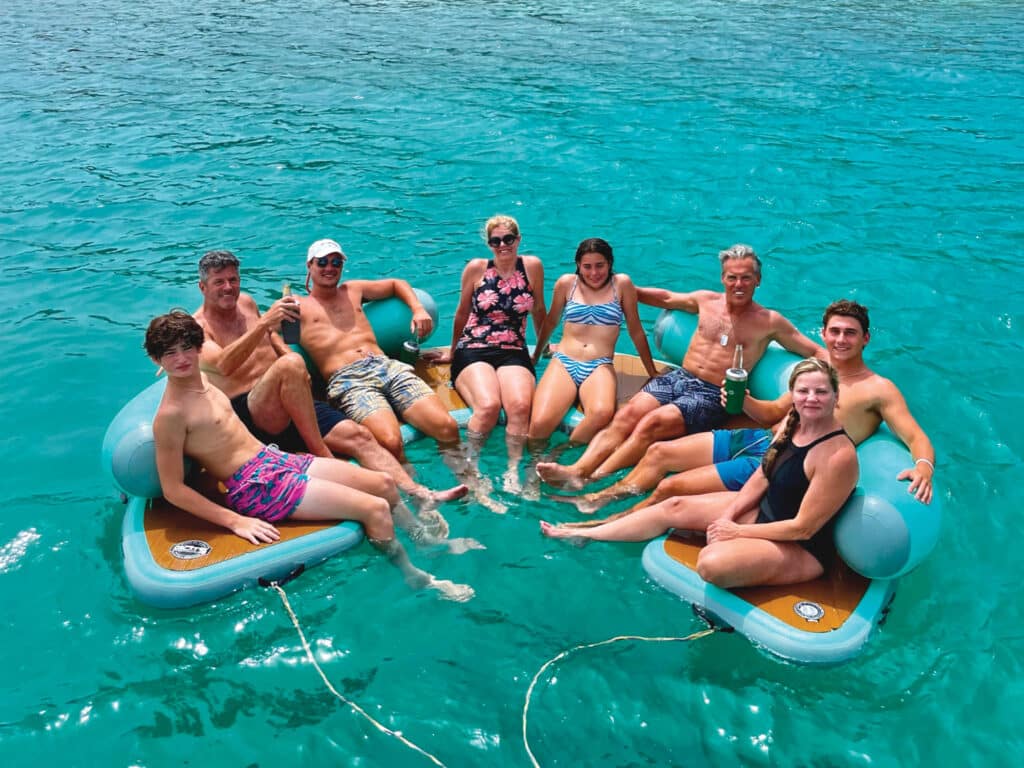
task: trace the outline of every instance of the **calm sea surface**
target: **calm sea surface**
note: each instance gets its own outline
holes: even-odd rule
[[[568,268],[578,240],[603,235],[636,282],[685,289],[715,286],[717,249],[751,242],[767,261],[759,297],[812,335],[829,300],[853,296],[873,311],[869,362],[899,383],[938,452],[937,488],[946,509],[945,533],[930,559],[902,581],[890,620],[857,660],[829,671],[796,667],[765,657],[739,635],[717,635],[684,645],[621,644],[571,657],[544,677],[531,705],[530,742],[542,765],[1018,766],[1024,757],[1024,605],[1019,594],[1024,426],[1024,267],[1024,9],[1016,2],[509,2],[164,2],[6,0],[0,26],[0,287],[4,328],[0,542],[0,650],[0,760],[6,766],[348,765],[421,767],[429,762],[372,728],[325,693],[274,593],[251,590],[190,611],[158,611],[134,600],[123,575],[118,528],[123,509],[98,465],[101,436],[118,408],[154,378],[139,345],[149,318],[174,306],[197,306],[195,263],[205,249],[229,247],[242,257],[244,286],[265,306],[285,279],[301,285],[305,247],[321,236],[344,244],[350,277],[404,276],[436,296],[447,336],[464,260],[486,254],[478,230],[493,212],[518,216],[525,250],[544,258],[550,281]],[[414,555],[440,576],[474,584],[478,597],[461,606],[411,592],[368,545],[311,571],[288,588],[325,671],[341,691],[449,765],[525,766],[520,713],[527,685],[541,663],[567,647],[620,634],[685,635],[701,627],[686,606],[643,576],[638,544],[571,548],[539,538],[536,519],[567,510],[508,498],[515,509],[501,517],[466,502],[446,507],[454,531],[489,546],[461,557]],[[445,479],[430,445],[412,450],[432,478]],[[501,472],[501,440],[488,468]]]

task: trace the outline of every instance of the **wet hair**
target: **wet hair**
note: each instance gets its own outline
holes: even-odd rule
[[[498,214],[489,218],[485,224],[483,236],[485,240],[490,237],[492,231],[499,226],[503,226],[509,229],[512,233],[518,237],[520,233],[518,222],[513,217],[506,215]]]
[[[183,310],[176,309],[167,314],[156,317],[150,322],[146,332],[144,345],[147,355],[153,359],[158,360],[179,343],[191,348],[200,348],[205,340],[204,331],[197,321],[190,314]]]
[[[227,250],[212,250],[205,253],[200,260],[198,267],[200,281],[205,283],[208,278],[210,271],[219,270],[228,267],[233,267],[238,268],[240,264],[239,259],[231,252]]]
[[[791,443],[793,433],[799,421],[799,415],[794,406],[789,412],[783,430],[766,452],[762,460],[762,466],[765,473],[769,477],[778,455],[783,449]],[[797,378],[803,374],[819,372],[824,373],[828,376],[833,393],[838,393],[839,385],[838,372],[827,362],[818,358],[809,358],[799,362],[793,369],[790,375],[788,383],[788,389],[791,393],[795,386]]]
[[[823,315],[823,329],[827,327],[830,317],[837,316],[849,317],[857,320],[861,327],[862,331],[866,336],[869,332],[869,322],[868,309],[863,305],[851,300],[846,299],[843,299],[832,302],[826,309]]]
[[[610,244],[602,238],[589,238],[582,241],[577,248],[575,256],[576,271],[576,275],[580,275],[580,263],[583,256],[589,253],[596,253],[604,257],[608,263],[609,270],[606,280],[600,287],[602,288],[608,284],[613,278],[613,265],[614,261],[613,250]]]
[[[754,263],[754,272],[759,278],[761,274],[761,261],[751,246],[743,244],[734,244],[729,248],[719,252],[719,259],[724,273],[727,262],[735,260],[752,259]]]

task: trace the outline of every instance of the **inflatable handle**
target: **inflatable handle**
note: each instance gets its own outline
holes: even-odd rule
[[[156,468],[152,421],[166,386],[166,378],[161,378],[146,388],[125,405],[113,419],[105,435],[101,451],[102,464],[120,490],[129,495],[145,498],[156,498],[162,495]],[[397,297],[366,303],[364,310],[385,353],[396,357],[403,342],[412,337],[409,329],[412,313],[408,306]],[[414,289],[419,299],[433,319],[436,331],[438,316],[437,307],[432,297],[424,291]],[[186,474],[190,465],[186,459],[185,466]],[[304,352],[297,347],[293,347],[307,358]]]

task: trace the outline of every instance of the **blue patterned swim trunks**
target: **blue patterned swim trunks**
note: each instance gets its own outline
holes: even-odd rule
[[[720,387],[700,379],[683,369],[679,368],[661,376],[656,377],[646,384],[642,390],[656,398],[661,405],[673,404],[681,411],[688,433],[707,431],[724,423],[727,417],[725,410],[720,401],[721,397]]]

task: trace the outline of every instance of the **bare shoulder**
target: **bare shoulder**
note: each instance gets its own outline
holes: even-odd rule
[[[784,315],[779,311],[767,308],[759,304],[755,304],[757,314],[755,315],[769,326],[773,332],[788,331],[794,327],[793,323]]]
[[[165,393],[154,415],[153,424],[154,432],[158,433],[167,434],[184,430],[186,422],[186,411],[178,398],[169,393]]]
[[[711,308],[713,304],[722,300],[724,294],[717,291],[703,289],[699,289],[685,294],[679,294],[679,292],[674,292],[675,295],[688,295],[692,300],[696,302],[701,309]]]
[[[463,271],[463,278],[474,281],[479,279],[483,274],[486,269],[488,261],[483,258],[473,258],[468,261]]]
[[[522,255],[521,257],[525,266],[529,268],[543,268],[543,264],[540,258],[534,255]]]
[[[560,276],[555,283],[555,290],[560,289],[564,291],[568,291],[576,279],[577,276],[573,273],[567,273]]]
[[[629,275],[625,273],[614,273],[613,279],[615,287],[620,289],[624,287],[633,287],[633,282]]]

